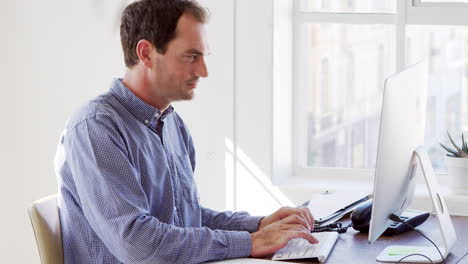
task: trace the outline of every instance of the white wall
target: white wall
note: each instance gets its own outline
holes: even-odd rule
[[[124,69],[118,33],[118,12],[124,3],[109,0],[103,1],[11,0],[0,2],[0,74],[2,82],[0,112],[1,117],[0,132],[0,164],[2,179],[0,190],[1,217],[0,258],[5,263],[39,263],[32,231],[27,214],[27,207],[32,201],[56,192],[57,186],[52,164],[57,140],[68,116],[80,105],[94,96],[107,90],[112,77],[123,75]],[[194,101],[176,104],[176,108],[183,116],[191,129],[198,152],[197,180],[203,204],[219,210],[233,207],[233,177],[234,165],[232,156],[226,149],[226,140],[233,141],[234,127],[234,17],[233,1],[206,0],[201,2],[211,10],[212,16],[208,29],[212,53],[208,60],[210,68],[210,77],[201,83]]]
[[[2,101],[0,139],[2,144],[0,164],[2,181],[0,193],[0,209],[2,207],[0,247],[0,257],[3,263],[39,263],[27,212],[27,207],[32,201],[56,192],[57,186],[52,164],[57,141],[68,115],[86,100],[106,90],[113,76],[119,76],[123,72],[122,59],[115,22],[116,10],[120,7],[107,8],[108,3],[93,1],[60,1],[56,0],[24,1],[1,1],[0,28],[1,87]]]
[[[189,102],[179,102],[174,104],[175,108],[186,122],[191,132],[195,144],[197,161],[195,176],[203,205],[219,210],[225,210],[228,206],[227,193],[232,193],[233,185],[226,179],[225,174],[232,174],[234,165],[233,158],[225,153],[225,140],[233,137],[233,101],[234,92],[233,57],[234,37],[233,33],[234,13],[232,9],[233,1],[205,0],[199,2],[210,10],[210,19],[207,29],[211,54],[207,58],[207,64],[209,75],[207,79],[202,79],[193,100]],[[232,209],[232,201],[228,204]]]

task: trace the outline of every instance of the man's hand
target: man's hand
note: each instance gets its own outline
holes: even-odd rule
[[[261,257],[275,252],[285,246],[290,239],[297,238],[303,238],[307,240],[311,243],[318,243],[318,240],[312,236],[310,228],[305,227],[306,221],[297,214],[290,214],[290,215],[263,227],[256,232],[251,234],[252,243],[251,256],[254,257]],[[311,225],[308,222],[307,225]],[[282,210],[280,209],[277,213]],[[313,220],[312,225],[313,227]]]
[[[291,215],[296,215],[301,219],[300,224],[305,228],[309,229],[309,231],[312,231],[314,226],[314,219],[309,209],[307,208],[282,207],[271,215],[265,217],[260,221],[259,225],[258,230],[260,230],[271,224],[288,217]]]

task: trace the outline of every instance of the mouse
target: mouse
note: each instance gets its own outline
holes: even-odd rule
[[[354,229],[361,232],[367,232],[369,231],[369,227],[372,209],[372,200],[367,200],[369,201],[364,202],[360,205],[353,211],[351,215],[351,219],[353,226]]]

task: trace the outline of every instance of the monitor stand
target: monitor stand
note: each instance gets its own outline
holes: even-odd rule
[[[439,186],[436,180],[432,165],[426,151],[423,147],[418,147],[414,152],[413,157],[413,161],[420,164],[435,212],[438,220],[439,228],[442,236],[443,244],[442,246],[437,246],[445,259],[456,241],[456,236],[452,222],[447,208],[443,198],[440,193]],[[429,257],[427,258],[418,255],[410,256],[401,261],[401,263],[433,263],[431,262],[438,263],[443,261],[443,260],[440,254],[434,246],[425,247],[419,246],[410,246],[396,245],[387,247],[379,254],[376,260],[380,262],[391,262],[395,263],[404,257],[411,254],[420,254]]]

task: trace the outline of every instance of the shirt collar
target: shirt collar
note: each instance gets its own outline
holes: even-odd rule
[[[122,83],[122,79],[114,78],[111,88],[111,92],[137,119],[143,123],[148,126],[153,119],[163,118],[174,111],[171,105],[161,114],[160,110],[144,102]]]

